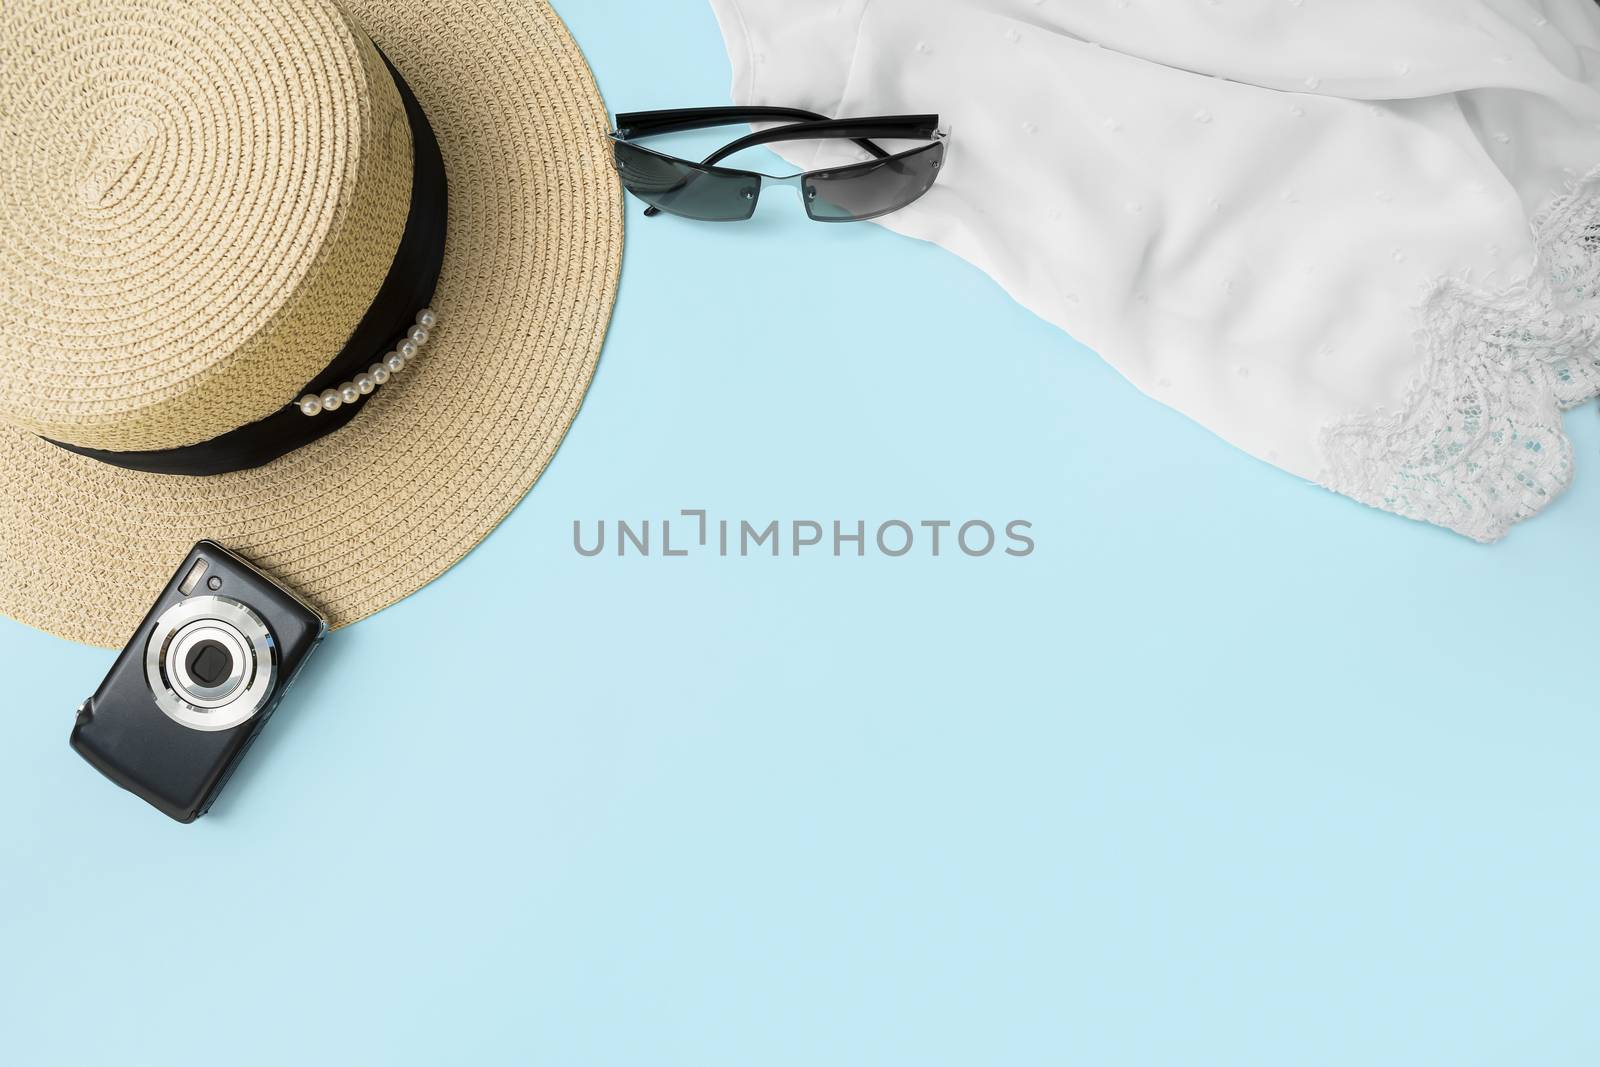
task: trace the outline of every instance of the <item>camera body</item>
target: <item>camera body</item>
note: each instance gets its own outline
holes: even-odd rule
[[[206,812],[329,626],[320,614],[243,559],[210,540],[196,545],[155,603],[95,694],[80,706],[70,745],[114,783],[133,792],[176,821],[190,823]]]

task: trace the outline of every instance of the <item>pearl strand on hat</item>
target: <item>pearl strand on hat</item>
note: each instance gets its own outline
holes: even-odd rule
[[[354,379],[320,394],[307,394],[296,403],[305,416],[315,416],[325,411],[332,412],[347,404],[353,404],[389,381],[391,377],[401,372],[409,362],[417,357],[430,338],[430,332],[437,324],[437,314],[432,308],[425,308],[416,316],[416,323],[401,342],[380,361]]]

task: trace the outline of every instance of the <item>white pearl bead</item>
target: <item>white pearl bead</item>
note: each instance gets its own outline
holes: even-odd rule
[[[408,338],[397,347],[397,352],[408,360],[416,356],[418,349],[418,345],[413,341]]]
[[[391,352],[385,361],[391,375],[400,373],[404,368],[406,364],[406,360],[404,356],[398,352]]]
[[[410,340],[420,347],[426,345],[430,337],[429,330],[419,324],[411,330],[409,336]]]
[[[299,400],[299,407],[303,414],[307,416],[314,416],[320,414],[323,409],[320,396],[308,394]]]
[[[373,364],[366,372],[377,386],[381,386],[389,380],[390,376],[389,368],[382,362]]]
[[[369,395],[375,391],[377,384],[369,373],[362,373],[357,376],[354,381],[361,395]]]
[[[423,327],[431,330],[437,323],[437,314],[432,308],[424,308],[417,316],[417,323]]]
[[[329,412],[337,411],[343,404],[342,396],[337,390],[329,389],[322,394],[320,398],[323,410]]]
[[[355,383],[347,381],[341,385],[339,390],[342,399],[345,403],[352,404],[356,403],[362,395],[361,391]]]

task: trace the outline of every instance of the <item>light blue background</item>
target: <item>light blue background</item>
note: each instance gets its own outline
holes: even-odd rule
[[[113,658],[0,621],[0,1063],[316,1062],[630,1064],[1593,1065],[1600,1054],[1595,658],[1600,432],[1591,408],[1570,418],[1584,471],[1574,492],[1494,549],[1362,508],[1253,461],[1149,400],[956,258],[873,227],[816,227],[780,194],[742,229],[629,217],[628,257],[618,313],[597,380],[565,448],[531,497],[480,550],[430,589],[328,642],[210,817],[190,828],[171,824],[97,777],[65,745],[73,710]],[[1030,518],[1040,545],[1032,559],[579,559],[570,546],[572,520],[661,518],[689,506],[734,519]],[[567,0],[561,6],[616,108],[698,105],[727,99],[727,60],[705,4]]]

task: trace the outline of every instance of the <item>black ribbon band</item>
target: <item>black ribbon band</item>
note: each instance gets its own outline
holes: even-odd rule
[[[125,469],[169,475],[210,476],[257,468],[346,426],[365,406],[368,396],[315,416],[306,416],[297,405],[300,397],[336,388],[364,372],[397,345],[414,324],[416,313],[431,303],[444,255],[447,215],[447,179],[438,142],[424,112],[406,81],[384,56],[408,115],[412,134],[414,169],[409,216],[393,263],[372,304],[338,355],[283,408],[266,418],[198,444],[173,449],[139,452],[103,451],[50,441],[68,451]]]

